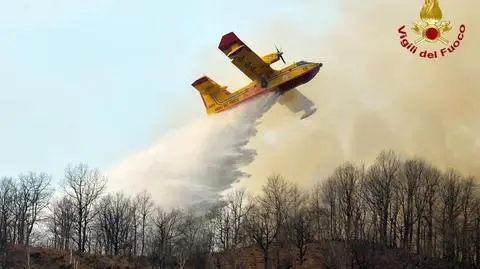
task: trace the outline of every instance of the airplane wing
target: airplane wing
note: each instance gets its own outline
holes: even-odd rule
[[[245,44],[232,32],[231,32],[223,36],[218,47],[221,51],[231,59],[233,64],[252,80],[256,80],[261,78],[263,75],[267,78],[273,75],[275,71],[266,63],[254,52]]]
[[[304,119],[310,116],[316,112],[315,104],[308,98],[296,89],[292,89],[285,93],[279,98],[278,102],[282,105],[286,106],[288,109],[294,113],[297,113],[304,110],[304,115],[302,115],[301,119]]]

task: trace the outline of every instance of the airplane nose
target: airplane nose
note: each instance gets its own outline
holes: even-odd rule
[[[312,71],[312,75],[314,76],[318,73],[320,69],[323,65],[322,63],[316,63],[315,66]]]
[[[322,63],[310,63],[309,68],[310,68],[300,81],[300,84],[302,84],[306,83],[315,77],[318,72],[319,72],[320,68],[322,65]]]

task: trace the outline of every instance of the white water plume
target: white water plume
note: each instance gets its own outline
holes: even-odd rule
[[[146,149],[131,156],[107,172],[111,190],[124,191],[133,194],[146,189],[152,194],[155,201],[164,207],[183,206],[206,203],[217,199],[222,192],[230,188],[232,184],[248,175],[241,171],[240,167],[251,163],[256,155],[255,150],[244,147],[256,133],[256,127],[260,118],[278,99],[278,94],[270,93],[243,104],[234,109],[189,123],[183,127],[167,133]]]

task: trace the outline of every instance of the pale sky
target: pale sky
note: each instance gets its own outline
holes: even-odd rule
[[[227,59],[217,48],[221,35],[233,31],[242,36],[258,36],[257,29],[273,20],[305,24],[304,31],[317,31],[319,21],[328,21],[328,1],[272,1],[182,1],[44,0],[0,0],[0,114],[0,176],[14,176],[22,172],[41,171],[52,174],[56,180],[60,179],[67,164],[83,162],[92,167],[106,169],[137,150],[146,146],[160,133],[165,132],[174,121],[175,109],[191,108],[191,114],[200,115],[204,110],[198,94],[190,85],[197,77],[212,71],[202,69],[205,52],[225,58],[225,67],[229,64]],[[312,11],[312,6],[322,10],[321,14]],[[260,40],[261,44],[270,44],[273,40]],[[255,41],[245,40],[250,45]],[[304,2],[309,5],[297,5]],[[188,110],[181,115],[189,114]]]

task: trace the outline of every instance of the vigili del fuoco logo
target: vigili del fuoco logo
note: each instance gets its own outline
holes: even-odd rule
[[[442,11],[437,0],[426,0],[420,11],[420,22],[414,22],[410,29],[412,30],[416,38],[413,42],[408,39],[407,31],[405,24],[398,29],[400,36],[400,45],[413,54],[418,55],[423,58],[432,59],[443,57],[454,52],[461,44],[466,28],[464,24],[459,24],[455,41],[451,42],[450,38],[454,35],[449,34],[454,26],[450,21],[444,21]],[[444,47],[438,50],[426,47],[423,44],[434,43],[438,43],[438,42],[442,43]],[[425,47],[422,51],[421,47]]]

